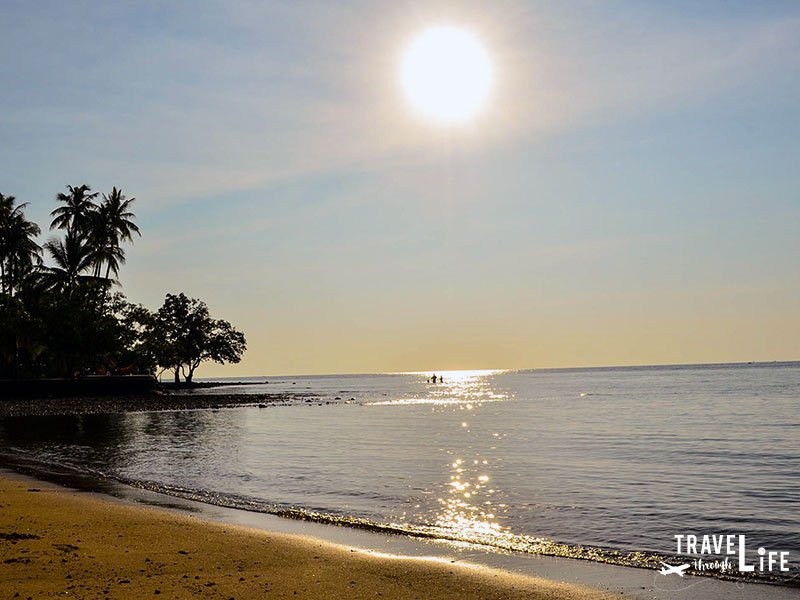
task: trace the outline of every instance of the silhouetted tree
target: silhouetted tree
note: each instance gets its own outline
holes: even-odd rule
[[[100,276],[102,265],[106,264],[105,279],[110,282],[110,274],[118,275],[120,265],[125,263],[125,253],[120,244],[125,241],[133,242],[133,234],[141,235],[139,228],[134,221],[135,215],[130,210],[135,198],[126,198],[121,189],[113,187],[112,193],[103,195],[103,201],[91,214],[92,225],[90,239],[93,246],[95,267],[95,276]]]
[[[93,261],[93,253],[85,240],[75,231],[68,231],[63,240],[59,239],[52,239],[45,243],[45,248],[55,264],[51,267],[44,267],[42,275],[42,280],[47,288],[70,297],[79,285],[98,281],[96,277],[84,273],[91,268]]]
[[[27,220],[23,212],[28,204],[18,204],[13,196],[0,195],[0,377],[71,376],[77,373],[154,373],[157,368],[172,369],[178,381],[181,373],[191,382],[196,369],[205,360],[238,363],[246,346],[244,335],[226,321],[212,319],[204,302],[181,295],[167,295],[164,305],[156,314],[142,306],[129,303],[121,293],[108,293],[125,261],[124,243],[141,234],[131,210],[135,198],[127,198],[117,186],[97,204],[98,193],[85,185],[67,187],[67,191],[56,196],[60,206],[52,212],[51,229],[63,230],[62,236],[51,238],[41,248],[35,239],[42,233],[37,224]],[[41,258],[43,248],[46,252],[47,264]]]
[[[88,185],[84,184],[76,187],[67,185],[68,193],[57,193],[56,200],[65,204],[51,211],[52,221],[49,229],[65,229],[68,233],[73,232],[87,237],[91,226],[91,214],[98,208],[94,201],[98,195],[97,191],[93,193]]]
[[[14,196],[6,196],[0,193],[0,292],[13,296],[16,289],[24,278],[41,262],[41,248],[34,239],[41,233],[39,226],[32,222],[27,220],[23,212],[28,203],[23,203],[15,206],[16,200]]]
[[[142,373],[155,373],[157,366],[156,353],[152,335],[156,320],[156,314],[140,304],[134,304],[127,302],[122,294],[116,294],[117,302],[116,313],[121,326],[120,346],[124,349],[120,357],[120,363],[126,372],[133,370]]]
[[[188,297],[181,293],[177,295],[167,294],[163,305],[156,314],[151,340],[158,366],[165,370],[171,370],[174,374],[175,383],[179,383],[182,373],[187,383],[191,383],[196,369],[203,362],[209,360],[222,364],[227,363],[238,363],[246,347],[245,337],[228,322],[211,318],[206,304],[200,300]]]
[[[39,358],[46,349],[43,339],[43,333],[41,322],[28,308],[19,296],[1,295],[0,300],[0,377],[19,377],[32,369]]]

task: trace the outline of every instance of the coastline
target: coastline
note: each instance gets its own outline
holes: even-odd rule
[[[222,598],[319,597],[453,598],[604,599],[612,595],[589,587],[557,582],[474,565],[454,564],[444,560],[379,555],[307,537],[271,532],[204,520],[190,515],[125,504],[45,483],[32,485],[26,478],[0,474],[0,545],[4,559],[0,564],[0,595],[42,597],[62,595],[122,598],[158,595],[182,599],[197,595]]]
[[[313,597],[460,598],[587,598],[636,598],[640,600],[788,600],[797,596],[795,588],[752,582],[737,582],[705,577],[666,578],[651,570],[576,559],[498,551],[479,546],[366,531],[207,504],[121,484],[107,483],[99,488],[92,478],[77,479],[54,472],[35,474],[0,468],[0,554],[0,581],[18,582],[16,589],[0,582],[0,594],[8,590],[11,596],[36,577],[31,570],[26,578],[20,578],[21,569],[6,568],[37,556],[35,549],[21,545],[15,533],[54,537],[38,560],[47,561],[46,569],[68,557],[52,550],[68,551],[74,540],[110,536],[109,548],[134,539],[142,564],[129,565],[125,556],[120,564],[113,555],[97,562],[98,553],[87,556],[93,560],[51,577],[52,596],[74,591],[76,570],[90,580],[118,582],[126,568],[146,586],[156,580],[159,573],[148,571],[154,550],[173,559],[170,574],[184,584],[201,581],[203,572],[223,575],[224,560],[235,560],[236,571],[246,564],[267,574],[276,572],[261,553],[239,553],[238,541],[219,549],[218,536],[256,536],[268,552],[285,551],[269,541],[279,538],[299,543],[318,558],[320,548],[338,549],[339,574],[360,572],[367,567],[356,560],[365,557],[388,561],[390,579],[396,582],[411,571],[412,577],[399,591],[393,587],[350,589],[340,596],[333,592],[320,592],[317,559],[302,553],[303,571],[288,573],[298,587],[311,575],[316,587],[303,589]],[[184,563],[198,572],[180,572],[180,565],[162,544],[163,537],[179,541],[182,534],[196,537],[203,563]],[[214,595],[224,589],[215,583],[200,590],[203,597],[237,598],[264,597],[263,590],[243,587],[240,594]],[[490,584],[492,591],[480,587],[481,593],[464,588],[461,572],[485,577],[479,585]],[[7,490],[15,487],[27,511],[18,511]],[[178,537],[162,534],[163,522],[182,529]],[[61,516],[77,510],[86,524],[68,522]],[[379,564],[369,572],[375,586],[381,586]],[[446,586],[442,596],[428,594],[430,585]],[[129,597],[106,586],[108,598]],[[304,597],[298,588],[285,592],[285,597]],[[117,551],[130,555],[131,549],[123,544]],[[41,503],[43,492],[51,493],[47,503]],[[453,588],[449,577],[456,576],[460,583]],[[129,530],[128,537],[118,538],[118,531]],[[136,596],[155,593],[145,587]],[[225,553],[222,562],[213,554],[218,551]],[[262,574],[250,583],[264,583]],[[181,549],[170,546],[182,558]]]
[[[0,417],[25,417],[122,413],[127,412],[214,409],[245,406],[265,406],[316,401],[311,394],[270,393],[256,394],[225,393],[213,394],[191,393],[187,391],[138,395],[41,398],[9,398],[0,400]]]

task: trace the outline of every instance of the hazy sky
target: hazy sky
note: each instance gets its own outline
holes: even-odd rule
[[[204,367],[199,376],[800,359],[800,2],[493,1],[301,2],[237,1],[38,2],[0,0],[0,191],[32,204],[28,215],[46,228],[57,191],[85,182],[104,192],[116,184],[133,197],[143,237],[130,249],[122,278],[128,298],[157,309],[165,293],[183,291],[206,301],[215,316],[227,318],[246,333],[250,349],[237,367]],[[486,43],[494,67],[495,86],[485,112],[464,126],[441,128],[409,110],[398,81],[402,51],[419,30],[443,22],[469,27]]]

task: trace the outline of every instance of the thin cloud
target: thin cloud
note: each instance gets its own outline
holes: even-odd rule
[[[144,208],[155,211],[173,203],[260,189],[315,174],[342,171],[380,171],[438,159],[448,137],[408,115],[392,72],[403,40],[435,9],[383,8],[364,3],[350,8],[325,5],[269,5],[247,2],[234,5],[206,4],[206,20],[219,19],[228,37],[166,29],[135,36],[135,47],[115,46],[90,64],[74,64],[77,86],[84,79],[105,86],[85,91],[87,107],[71,101],[18,106],[7,112],[2,122],[17,132],[35,128],[42,118],[61,140],[51,146],[61,166],[71,165],[76,172],[120,173],[133,184]],[[457,15],[483,26],[485,37],[496,58],[499,77],[494,108],[470,130],[449,135],[452,154],[537,143],[563,131],[695,106],[746,86],[795,71],[800,50],[800,21],[793,19],[697,25],[691,31],[655,30],[654,23],[640,19],[592,21],[546,15],[547,6],[526,9],[523,3],[507,2],[489,16],[478,2],[470,4]],[[36,130],[42,145],[51,134]],[[64,86],[69,76],[53,75]]]

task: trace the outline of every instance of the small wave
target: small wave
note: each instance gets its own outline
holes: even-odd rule
[[[545,556],[577,559],[616,565],[657,570],[661,567],[661,561],[671,561],[682,557],[639,551],[628,552],[592,546],[571,545],[557,542],[547,538],[516,534],[508,531],[472,529],[461,531],[435,525],[400,523],[386,523],[356,516],[339,514],[299,507],[276,504],[257,499],[204,490],[197,490],[152,482],[117,479],[123,483],[151,491],[224,507],[271,514],[277,516],[323,524],[342,526],[384,534],[403,535],[425,539],[468,544],[493,550]],[[718,572],[700,571],[690,568],[688,573],[722,579],[794,584],[794,580],[766,574],[725,574]]]
[[[215,491],[124,477],[60,461],[42,461],[23,451],[15,452],[8,448],[0,457],[8,459],[11,464],[22,465],[39,475],[55,474],[54,469],[71,472],[76,475],[120,483],[131,487],[200,503],[323,524],[347,527],[384,534],[401,535],[431,540],[471,545],[497,551],[577,559],[616,565],[658,570],[662,562],[686,558],[641,551],[628,552],[593,546],[572,545],[558,542],[548,538],[517,534],[502,529],[470,528],[462,530],[436,525],[392,522],[388,523],[352,515],[340,514],[319,509],[274,503],[256,498]],[[759,573],[735,574],[695,570],[691,567],[687,573],[722,579],[798,585],[798,581],[790,577],[782,577]]]

